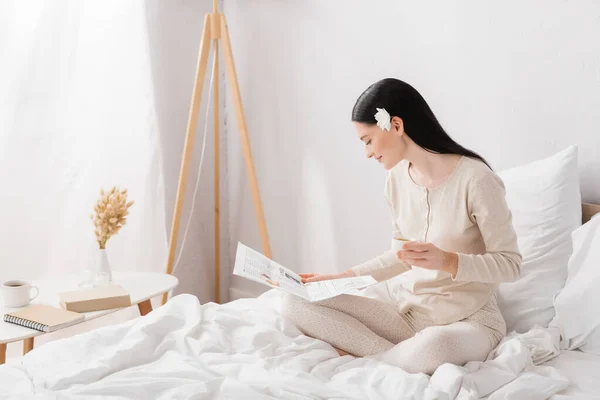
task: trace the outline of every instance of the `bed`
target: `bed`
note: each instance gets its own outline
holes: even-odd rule
[[[444,364],[433,375],[409,374],[400,369],[372,359],[341,356],[327,343],[305,336],[280,314],[282,292],[272,289],[256,298],[239,299],[222,305],[212,303],[200,304],[195,296],[184,294],[173,297],[163,306],[143,317],[48,343],[0,367],[0,398],[73,399],[86,398],[135,399],[464,399],[596,399],[600,390],[600,348],[591,348],[593,336],[579,337],[560,325],[565,313],[560,299],[578,280],[571,274],[583,268],[571,268],[573,261],[567,253],[555,264],[562,272],[559,294],[549,292],[534,305],[542,308],[531,314],[530,303],[514,304],[521,291],[525,297],[532,295],[527,289],[548,288],[557,272],[546,267],[552,262],[546,256],[559,248],[575,227],[572,216],[578,217],[576,232],[585,229],[573,239],[573,253],[579,256],[584,249],[576,243],[587,239],[583,234],[594,226],[600,241],[600,218],[589,219],[600,211],[600,205],[581,204],[577,186],[573,186],[573,154],[569,153],[561,170],[571,172],[563,176],[548,175],[546,189],[540,196],[543,178],[534,184],[522,185],[520,191],[513,190],[511,174],[504,175],[515,216],[516,229],[521,232],[525,250],[534,255],[537,241],[550,247],[541,249],[542,258],[528,257],[528,269],[516,287],[508,286],[498,291],[507,321],[513,328],[486,360],[461,366]],[[561,164],[566,152],[549,164],[533,166],[548,174],[551,166]],[[513,171],[515,177],[531,181],[524,171]],[[526,192],[534,190],[541,204],[537,204]],[[530,285],[531,279],[544,281],[542,285]],[[553,301],[558,308],[547,315],[548,307],[553,308]],[[532,219],[532,214],[542,213],[541,219]],[[582,256],[574,258],[579,262],[589,260]],[[574,224],[568,230],[564,223]],[[541,176],[538,170],[533,176]]]
[[[243,299],[221,305],[210,303],[202,305],[191,295],[177,295],[163,306],[144,317],[40,346],[19,360],[0,367],[0,398],[72,399],[101,397],[112,399],[415,399],[505,399],[595,399],[600,388],[600,357],[576,351],[566,351],[539,366],[529,365],[528,343],[513,339],[505,341],[497,357],[483,363],[472,363],[464,368],[450,365],[441,366],[431,378],[422,374],[410,375],[399,369],[380,362],[347,356],[340,357],[330,345],[303,335],[278,314],[280,293],[272,290],[255,299]]]
[[[541,365],[555,368],[569,380],[570,384],[566,389],[552,396],[550,400],[564,400],[568,399],[587,400],[595,400],[599,398],[600,394],[600,356],[586,353],[577,350],[571,351],[566,350],[555,358]]]

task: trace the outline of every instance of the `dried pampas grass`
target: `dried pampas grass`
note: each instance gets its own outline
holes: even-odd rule
[[[102,188],[100,192],[101,196],[94,208],[95,213],[91,215],[95,228],[95,233],[100,250],[106,248],[106,243],[110,237],[116,235],[125,224],[128,213],[128,209],[133,205],[133,201],[127,202],[127,189],[121,190],[115,187],[106,192]]]

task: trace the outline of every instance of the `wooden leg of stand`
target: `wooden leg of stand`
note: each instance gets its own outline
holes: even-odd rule
[[[214,229],[215,247],[214,245],[215,265],[214,276],[215,282],[215,299],[217,304],[220,303],[220,184],[220,148],[219,125],[220,121],[219,114],[219,85],[218,78],[219,74],[218,51],[218,40],[214,40],[214,46],[215,56],[213,68],[214,96],[214,218]]]
[[[0,345],[0,365],[5,363],[6,362],[6,358],[7,344],[5,343],[1,344]]]
[[[34,339],[33,337],[31,338],[24,339],[23,344],[23,356],[32,350],[33,350],[34,344]]]
[[[240,133],[242,148],[244,155],[249,181],[254,203],[258,224],[263,246],[264,255],[271,258],[271,253],[263,210],[262,207],[250,145],[246,123],[244,115],[240,91],[236,73],[228,29],[225,17],[221,14],[221,32],[223,44],[224,56],[228,79],[232,92],[232,96]]]
[[[167,275],[172,273],[180,221],[189,167],[189,162],[191,158],[198,117],[198,113],[201,101],[201,97],[209,52],[210,42],[210,19],[208,13],[205,18],[197,65],[192,102],[190,109],[186,136],[179,178],[175,209],[173,218],[169,244],[169,250],[166,271]],[[162,297],[162,304],[164,305],[169,297],[166,291]]]
[[[152,311],[152,305],[150,300],[146,300],[138,304],[138,308],[141,316],[142,316],[146,315]]]

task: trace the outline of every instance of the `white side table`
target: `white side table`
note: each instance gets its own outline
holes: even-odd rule
[[[139,311],[142,316],[148,314],[152,309],[151,298],[167,292],[177,286],[178,280],[175,276],[163,273],[143,272],[113,272],[113,281],[124,287],[130,293],[131,305],[138,305]],[[6,312],[17,310],[13,308],[2,308],[0,321],[0,364],[5,363],[7,343],[23,340],[23,355],[32,350],[34,337],[46,333],[2,321]],[[77,276],[66,276],[57,279],[32,281],[32,285],[39,287],[39,295],[32,303],[46,304],[60,307],[58,293],[77,289]],[[85,318],[81,323],[115,312],[124,308],[111,309],[84,313]]]

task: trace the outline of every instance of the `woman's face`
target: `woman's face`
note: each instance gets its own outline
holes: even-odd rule
[[[392,168],[404,159],[407,145],[402,122],[398,117],[393,117],[390,131],[382,130],[379,126],[355,122],[354,123],[358,138],[365,144],[367,158],[371,158],[382,164],[387,171]]]

